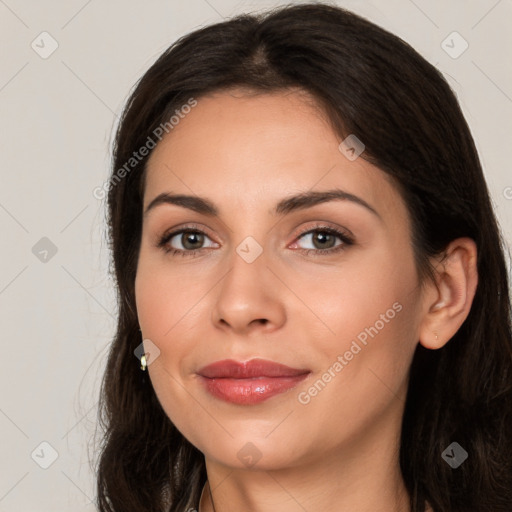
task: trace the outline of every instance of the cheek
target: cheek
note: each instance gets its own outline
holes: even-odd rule
[[[136,306],[139,321],[144,337],[151,340],[161,350],[159,355],[148,368],[148,373],[156,395],[167,415],[176,427],[189,438],[193,438],[195,443],[199,442],[190,433],[190,425],[194,425],[194,407],[190,407],[190,396],[186,390],[188,384],[184,370],[191,351],[190,341],[182,333],[197,322],[195,306],[202,295],[198,289],[197,279],[186,274],[179,275],[168,265],[164,265],[155,258],[145,258],[142,251],[135,284]]]
[[[164,338],[171,334],[173,329],[183,317],[194,316],[194,308],[205,293],[203,289],[207,284],[203,278],[191,270],[184,271],[179,269],[179,266],[169,264],[164,257],[158,255],[147,258],[143,250],[141,252],[135,283],[135,291],[137,312],[140,324],[145,336],[149,337]]]
[[[365,331],[376,324],[378,331],[384,333],[397,328],[404,317],[409,316],[412,312],[398,314],[397,310],[414,301],[417,294],[417,287],[414,263],[408,257],[398,261],[394,253],[391,249],[351,258],[350,264],[330,271],[323,276],[316,276],[309,278],[303,289],[311,291],[307,298],[314,307],[315,311],[329,329],[331,343],[337,339],[342,341],[356,338],[360,333],[363,340]],[[335,349],[342,348],[335,345]]]
[[[323,371],[331,369],[336,374],[336,382],[324,396],[328,401],[342,395],[347,403],[352,403],[356,410],[360,409],[357,404],[385,400],[391,396],[389,389],[397,390],[403,386],[417,342],[417,317],[416,304],[419,300],[419,288],[417,284],[415,267],[412,257],[398,260],[391,248],[385,253],[372,255],[371,260],[363,257],[346,272],[340,271],[338,275],[317,283],[314,293],[316,309],[330,332],[327,336],[318,337],[315,349],[321,356]]]
[[[414,311],[401,301],[405,297],[390,295],[360,303],[358,310],[354,305],[346,315],[339,313],[335,337],[331,336],[330,342],[319,340],[316,355],[321,356],[319,370],[298,397],[304,423],[308,424],[310,418],[315,418],[311,426],[315,436],[326,449],[339,443],[341,439],[350,444],[364,432],[371,432],[381,419],[390,414],[395,416],[397,422],[400,417],[402,405],[405,401],[408,372],[416,344],[415,333]]]
[[[206,295],[208,290],[213,286],[205,275],[190,269],[184,270],[175,265],[171,265],[164,257],[152,255],[147,257],[141,252],[135,284],[137,314],[144,338],[150,339],[160,350],[159,358],[149,367],[151,379],[159,397],[167,403],[174,403],[183,390],[180,386],[188,378],[194,357],[197,357],[197,345],[202,343],[201,337],[196,335],[206,324],[208,316]]]

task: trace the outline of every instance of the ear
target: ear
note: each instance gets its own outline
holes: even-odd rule
[[[435,282],[428,282],[423,297],[423,317],[420,325],[419,340],[424,347],[430,349],[438,349],[444,346],[455,334],[468,316],[476,290],[478,282],[477,261],[477,248],[475,242],[469,238],[459,238],[451,242],[443,253],[443,257],[436,260],[435,265]]]

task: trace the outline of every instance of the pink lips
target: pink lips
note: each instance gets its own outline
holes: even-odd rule
[[[306,369],[297,369],[262,359],[253,359],[244,363],[231,360],[222,360],[201,368],[198,373],[207,390],[215,397],[233,403],[243,405],[257,404],[294,387],[301,381],[305,379],[310,372]]]

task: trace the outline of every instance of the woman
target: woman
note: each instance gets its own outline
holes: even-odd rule
[[[127,104],[116,136],[113,171],[108,190],[109,232],[119,299],[119,320],[102,387],[102,421],[105,437],[97,473],[100,511],[324,511],[503,512],[512,510],[511,426],[512,350],[508,279],[499,232],[473,139],[455,98],[441,74],[398,37],[345,10],[319,3],[281,8],[262,16],[243,16],[195,31],[169,48],[140,80]]]

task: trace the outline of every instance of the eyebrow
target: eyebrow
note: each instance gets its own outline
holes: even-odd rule
[[[316,205],[336,200],[340,200],[349,201],[365,208],[375,215],[380,219],[382,218],[375,209],[363,199],[355,195],[339,189],[324,191],[310,191],[285,198],[276,205],[273,214],[277,214],[284,215],[294,211],[306,209]],[[197,196],[178,194],[173,194],[165,192],[158,195],[151,201],[144,212],[144,217],[150,211],[160,205],[167,204],[177,205],[208,216],[219,216],[219,211],[215,205],[208,199]]]

